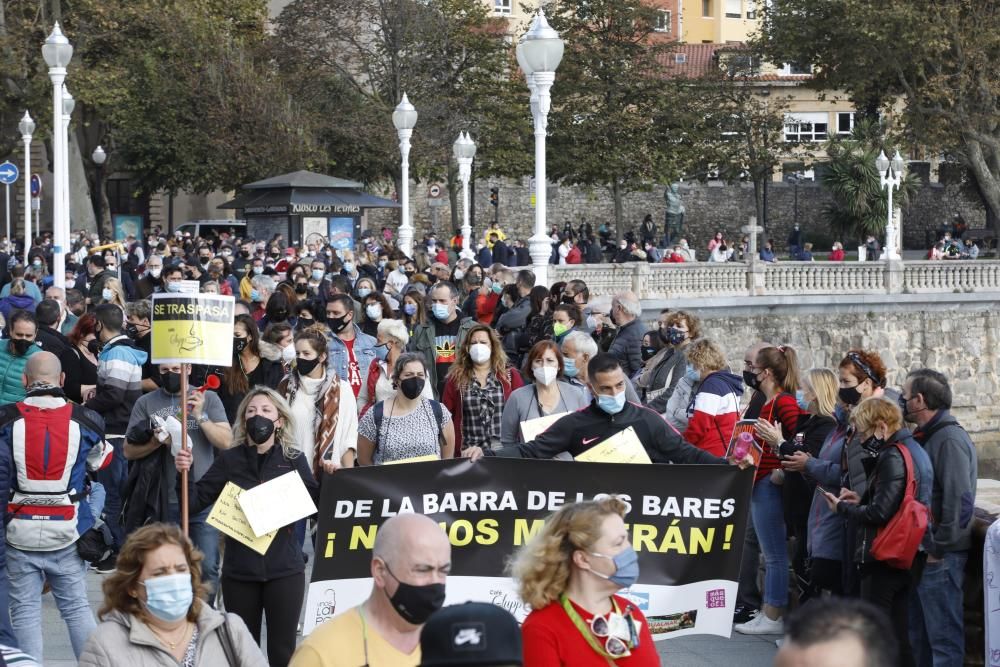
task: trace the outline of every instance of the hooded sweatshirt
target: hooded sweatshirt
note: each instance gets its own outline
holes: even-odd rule
[[[688,425],[683,435],[685,440],[698,447],[719,457],[724,456],[739,416],[740,401],[743,391],[743,383],[741,377],[727,371],[718,371],[710,374],[702,382],[688,409],[689,417]]]
[[[138,348],[128,336],[120,335],[108,341],[98,355],[97,390],[94,397],[85,403],[85,406],[101,415],[105,421],[107,437],[124,436],[127,429],[132,407],[142,394],[142,368],[148,356],[146,352]]]

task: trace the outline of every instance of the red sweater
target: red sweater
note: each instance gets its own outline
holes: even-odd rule
[[[441,401],[444,406],[451,412],[455,438],[455,457],[460,458],[463,445],[462,435],[463,405],[461,391],[450,377],[446,382]],[[524,385],[523,379],[518,371],[513,368],[509,368],[509,379],[501,376],[499,380],[503,390],[503,398],[505,402],[512,391]],[[502,406],[498,406],[501,411]]]
[[[781,423],[783,437],[790,442],[794,438],[801,411],[794,396],[787,393],[782,393],[764,405],[761,409],[759,418],[772,423],[777,420]],[[762,441],[758,437],[757,442],[763,447],[763,455],[755,476],[755,482],[761,479],[771,471],[780,467],[780,462],[772,453],[770,444]]]
[[[560,602],[555,602],[529,613],[522,626],[524,667],[608,667],[609,661],[593,649],[573,623]],[[614,595],[616,603],[623,612],[630,605],[633,618],[641,624],[639,646],[631,651],[631,656],[609,663],[625,667],[658,667],[661,663],[644,615],[624,598]],[[573,607],[588,626],[593,615],[574,603]],[[603,639],[597,638],[598,642],[603,646]]]

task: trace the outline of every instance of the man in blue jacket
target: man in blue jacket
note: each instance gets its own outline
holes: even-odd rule
[[[326,305],[327,324],[333,335],[330,339],[328,367],[337,373],[339,377],[349,382],[356,397],[367,381],[367,376],[370,366],[376,355],[376,339],[362,332],[359,326],[354,321],[355,315],[352,298],[346,294],[337,294],[330,297]]]

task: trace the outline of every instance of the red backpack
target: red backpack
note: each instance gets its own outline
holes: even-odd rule
[[[929,509],[916,498],[917,483],[914,473],[911,455],[905,445],[894,444],[903,456],[906,473],[906,483],[904,497],[897,512],[884,526],[879,529],[871,547],[871,556],[893,568],[906,569],[910,568],[928,526]]]

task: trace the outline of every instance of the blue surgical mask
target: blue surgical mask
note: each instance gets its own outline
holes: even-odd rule
[[[623,588],[627,588],[636,583],[639,573],[638,557],[632,546],[629,543],[623,551],[613,557],[591,551],[591,555],[612,560],[616,568],[615,573],[609,576],[600,573],[593,570],[589,570],[597,576],[603,578],[616,584]]]
[[[563,356],[564,368],[564,375],[571,378],[576,377],[578,373],[574,358]]]
[[[805,400],[804,391],[800,389],[796,391],[796,399],[799,406],[802,411],[808,411],[808,402]]]
[[[318,281],[322,280],[324,276],[324,271],[321,269],[313,269],[311,272],[311,276],[313,280]]]
[[[353,273],[355,267],[353,262],[344,262],[343,266],[344,270],[348,273]]]
[[[494,282],[492,286],[492,291],[496,294],[500,294],[503,290],[503,286],[502,284],[498,282]]]
[[[406,303],[403,308],[404,312],[407,316],[412,316],[416,313],[417,309],[416,305],[412,303]]]
[[[700,374],[698,370],[692,365],[688,363],[685,375],[691,382],[698,382],[700,379]]]
[[[374,347],[376,358],[380,361],[385,362],[387,358],[388,352],[388,344],[381,344]]]
[[[447,304],[436,303],[432,305],[432,312],[434,316],[438,319],[444,321],[449,315],[449,309]]]
[[[622,411],[626,402],[625,392],[623,391],[613,396],[603,395],[597,395],[598,403],[598,407],[610,415],[615,415]]]
[[[257,289],[252,289],[250,293],[250,297],[251,301],[256,302],[260,302],[260,295]],[[170,284],[168,284],[168,291],[172,291],[174,290],[169,290]]]
[[[182,285],[178,282],[167,282],[165,285],[166,291],[172,293],[180,293]]]
[[[367,297],[372,291],[371,289],[366,287],[367,288],[357,288],[357,295],[359,299],[363,299]]]
[[[165,622],[175,622],[183,618],[188,612],[193,601],[193,593],[190,573],[180,573],[151,578],[142,583],[146,589],[146,600],[145,605],[152,615]]]

